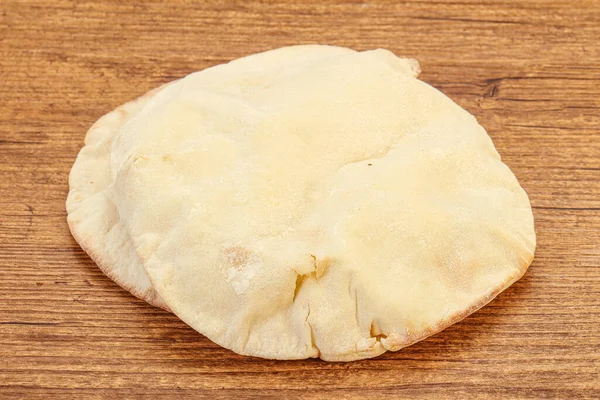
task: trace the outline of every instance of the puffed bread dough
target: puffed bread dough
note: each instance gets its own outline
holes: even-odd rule
[[[535,244],[532,211],[526,194],[501,160],[486,132],[473,117],[435,89],[416,79],[418,64],[383,50],[360,52],[329,46],[295,46],[258,54],[195,73],[154,94],[121,125],[88,142],[71,173],[72,203],[68,218],[75,237],[88,252],[148,299],[158,299],[193,328],[225,347],[242,354],[281,359],[314,357],[344,361],[372,357],[385,351],[399,349],[443,329],[481,307],[521,276],[533,258]],[[103,176],[96,190],[81,190],[87,174]]]

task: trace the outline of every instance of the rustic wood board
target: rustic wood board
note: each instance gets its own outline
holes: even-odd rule
[[[0,398],[122,398],[126,397],[287,398],[600,398],[600,1],[421,1],[387,5],[373,2],[171,2],[20,1],[0,1]],[[529,194],[534,208],[538,238],[537,256],[527,275],[484,309],[441,333],[404,350],[371,360],[349,363],[327,363],[317,360],[278,362],[238,356],[210,342],[171,315],[137,300],[103,276],[68,233],[64,203],[68,188],[67,175],[88,127],[102,114],[160,84],[198,70],[248,54],[285,45],[302,43],[326,43],[364,49],[381,47],[421,60],[423,79],[446,93],[477,117],[488,130],[503,157]]]

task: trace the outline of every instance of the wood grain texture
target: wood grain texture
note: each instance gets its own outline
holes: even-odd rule
[[[352,398],[600,398],[600,1],[489,0],[421,1],[396,3],[358,2],[292,2],[92,1],[0,1],[0,398],[182,398]],[[480,311],[439,334],[406,349],[370,360],[341,364],[315,360],[282,362],[238,356],[210,342],[173,316],[137,300],[103,276],[68,233],[64,203],[68,189],[67,176],[88,127],[104,113],[158,85],[200,69],[252,53],[289,44],[322,43],[365,49],[381,47],[421,60],[423,79],[446,93],[478,118],[532,199],[538,237],[537,257],[525,277]]]

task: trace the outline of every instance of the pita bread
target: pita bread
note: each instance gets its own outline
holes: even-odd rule
[[[168,85],[164,85],[133,101],[127,103],[100,118],[89,130],[85,139],[85,145],[79,153],[69,176],[70,189],[66,204],[69,226],[73,236],[106,275],[129,292],[153,305],[169,310],[153,288],[142,266],[125,225],[121,220],[110,198],[111,194],[110,188],[113,182],[109,169],[110,147],[114,137],[121,127],[125,125],[129,119],[145,106],[152,96]]]
[[[156,94],[121,127],[100,152],[109,160],[97,164],[98,154],[88,157],[88,169],[109,170],[103,196],[86,196],[93,205],[71,219],[77,227],[98,219],[105,223],[88,229],[97,236],[118,228],[124,235],[103,242],[122,245],[121,249],[144,268],[159,297],[181,319],[216,343],[242,354],[278,359],[320,357],[326,360],[346,361],[376,356],[388,350],[395,351],[439,331],[480,308],[524,274],[533,257],[535,242],[532,211],[526,194],[498,155],[490,138],[472,116],[435,89],[417,79],[418,64],[383,50],[361,52],[329,46],[298,46],[266,52],[192,74]],[[117,261],[105,244],[99,259]],[[135,274],[133,281],[140,283],[142,274]]]

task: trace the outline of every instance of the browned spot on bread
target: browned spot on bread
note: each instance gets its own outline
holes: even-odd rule
[[[224,259],[226,264],[231,267],[240,268],[249,262],[251,255],[250,251],[244,247],[238,246],[233,246],[225,249],[223,252]]]

